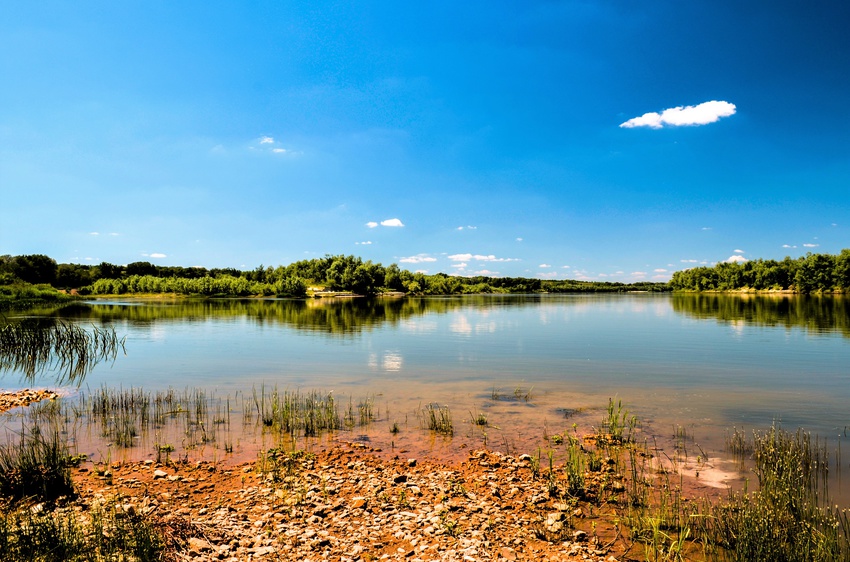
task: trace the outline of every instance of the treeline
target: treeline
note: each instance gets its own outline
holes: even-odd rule
[[[443,295],[505,293],[669,291],[666,283],[637,283],[633,284],[577,281],[560,281],[515,277],[459,277],[440,273],[429,275],[407,271],[394,264],[385,266],[353,256],[329,255],[322,258],[299,261],[286,266],[268,267],[261,265],[251,270],[241,271],[233,268],[211,269],[200,267],[161,266],[146,262],[136,262],[121,266],[104,262],[97,265],[61,264],[45,255],[6,256],[0,256],[0,286],[22,282],[68,290],[75,290],[80,294],[117,294],[164,293],[209,296],[271,296],[304,297],[310,288],[366,295],[394,292],[416,295]]]
[[[826,293],[842,293],[850,290],[850,249],[843,249],[839,255],[808,253],[802,257],[794,259],[787,257],[781,261],[760,259],[739,263],[719,263],[712,267],[699,267],[673,273],[670,285],[673,290],[704,291],[763,290],[783,290],[797,292],[803,294]]]

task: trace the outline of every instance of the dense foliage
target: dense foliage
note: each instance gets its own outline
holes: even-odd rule
[[[850,249],[843,249],[839,255],[809,253],[805,256],[795,259],[788,257],[781,261],[771,260],[754,260],[741,263],[721,262],[712,267],[699,267],[673,273],[670,284],[673,290],[712,291],[722,291],[747,289],[762,290],[785,290],[808,294],[813,293],[846,292],[850,287]]]
[[[80,294],[121,294],[164,293],[206,296],[261,296],[304,297],[310,287],[327,291],[369,295],[390,292],[419,295],[442,295],[500,293],[668,291],[667,284],[646,282],[633,284],[484,276],[460,277],[440,273],[429,275],[407,271],[394,264],[385,266],[353,256],[329,255],[318,259],[304,260],[276,268],[261,266],[244,272],[236,269],[208,269],[200,267],[160,266],[147,262],[135,262],[122,266],[104,262],[98,265],[60,264],[44,255],[0,256],[0,285],[15,283],[40,283],[63,289],[77,289]]]

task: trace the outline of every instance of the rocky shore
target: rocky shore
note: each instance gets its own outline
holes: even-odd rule
[[[16,408],[26,406],[43,400],[54,399],[58,397],[57,393],[53,391],[45,389],[38,389],[36,390],[26,389],[14,391],[0,391],[0,413]]]
[[[154,523],[168,539],[168,559],[209,561],[278,560],[329,560],[348,561],[398,560],[413,561],[543,560],[612,562],[625,559],[623,542],[610,523],[598,525],[605,516],[578,502],[552,498],[543,479],[532,476],[533,459],[526,454],[516,458],[496,452],[473,451],[466,461],[453,465],[403,458],[385,459],[354,444],[342,445],[315,454],[293,453],[267,457],[259,462],[229,467],[212,463],[139,462],[109,465],[85,463],[73,472],[79,497],[74,504],[81,513],[98,503],[114,504],[118,510],[140,514]]]

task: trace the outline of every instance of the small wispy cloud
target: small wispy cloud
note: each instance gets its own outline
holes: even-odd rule
[[[711,227],[702,227],[701,230],[704,231],[708,231],[714,229]]]
[[[544,263],[537,266],[540,268],[550,268],[553,267],[549,264]]]
[[[789,249],[794,249],[798,247],[795,245],[784,244],[783,243],[782,248]]]
[[[418,255],[400,258],[399,261],[401,263],[409,263],[414,264],[430,262],[436,262],[438,258],[435,258],[427,254],[418,254]]]
[[[463,269],[467,267],[469,265],[468,264],[464,262],[459,262],[461,263],[454,264],[449,267],[460,269]]]
[[[470,261],[501,262],[509,262],[520,261],[516,258],[499,258],[494,255],[482,255],[465,253],[463,254],[457,254],[449,255],[448,259],[452,261]]]
[[[90,232],[89,234],[92,236],[98,236],[101,234],[98,232]]]
[[[623,128],[648,127],[654,129],[658,129],[668,126],[698,126],[716,122],[721,118],[733,115],[736,111],[736,106],[730,102],[713,100],[693,106],[681,106],[665,109],[661,113],[655,112],[646,113],[641,116],[630,119],[619,126]]]
[[[370,241],[363,241],[361,242],[357,242],[354,244],[359,245],[370,245],[373,243]]]
[[[804,242],[803,247],[808,248],[814,248],[819,247],[819,244],[811,243],[805,243]]]
[[[518,242],[522,242],[523,240],[523,238],[519,237],[517,237],[516,240]]]
[[[269,136],[264,136],[260,137],[259,142],[261,144],[274,144],[274,138]]]
[[[369,228],[376,228],[378,225],[378,223],[373,221],[369,221],[371,222],[367,222],[366,225]]]
[[[682,263],[699,263],[699,260],[693,259],[683,259],[679,261]]]
[[[166,254],[162,253],[153,253],[149,254],[145,253],[140,254],[144,257],[147,257],[157,259],[166,258],[167,256]]]
[[[736,249],[732,251],[735,253],[741,254],[745,253],[744,251],[739,249]]]
[[[459,226],[455,229],[459,231],[468,230],[476,230],[477,228],[477,226],[468,225],[466,226]]]
[[[405,226],[401,220],[397,218],[392,218],[380,222],[381,225],[387,227],[403,227]]]
[[[111,232],[110,231],[109,236],[120,236],[120,234],[116,232]]]
[[[655,273],[666,273],[669,271],[666,269],[661,268],[657,268],[652,271]]]
[[[644,277],[648,274],[646,272],[640,271],[635,271],[630,273],[630,275],[634,277]]]

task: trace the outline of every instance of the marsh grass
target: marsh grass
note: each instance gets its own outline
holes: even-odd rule
[[[73,496],[74,492],[70,469],[71,464],[67,445],[56,429],[43,431],[38,425],[23,428],[18,441],[0,447],[0,496],[14,502],[29,498],[51,502],[63,497]]]
[[[0,552],[4,561],[90,561],[123,560],[148,561],[161,560],[165,547],[165,541],[155,525],[138,514],[124,510],[114,501],[94,506],[85,520],[71,510],[41,511],[27,507],[0,512]]]
[[[454,430],[450,410],[448,406],[441,406],[433,404],[427,404],[423,410],[424,425],[429,430],[445,436],[453,436]]]

